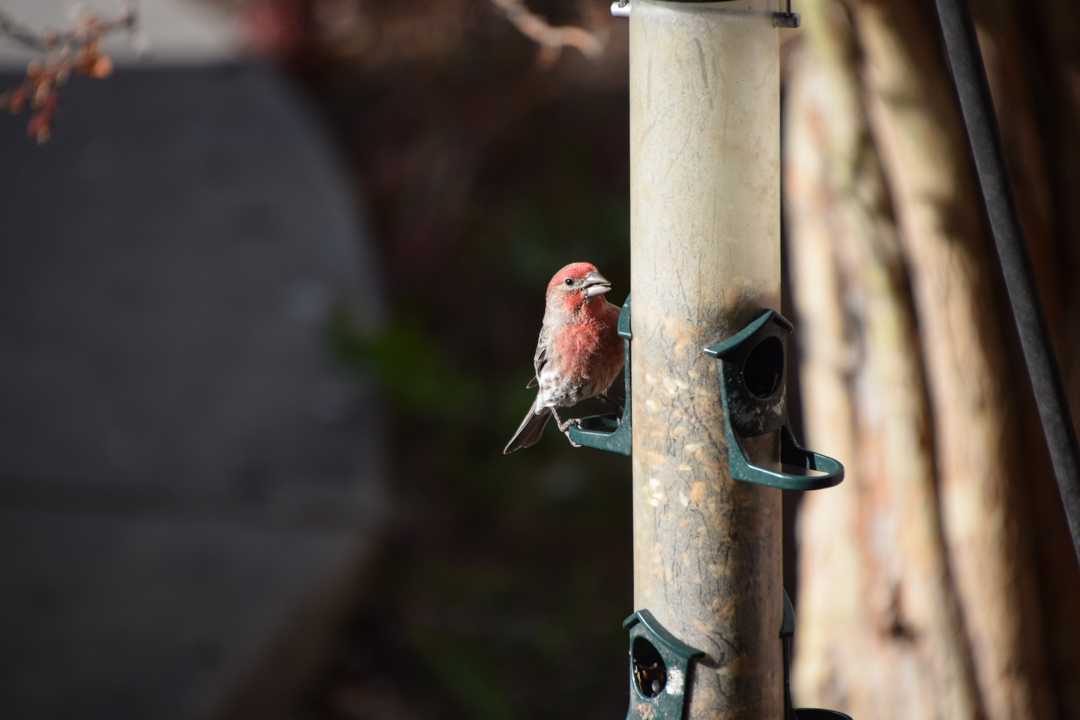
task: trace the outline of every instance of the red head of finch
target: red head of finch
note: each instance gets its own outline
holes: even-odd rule
[[[535,444],[540,438],[550,416],[554,415],[561,431],[567,433],[572,421],[561,421],[555,408],[571,406],[583,400],[605,393],[622,369],[624,360],[624,345],[617,332],[620,309],[603,297],[612,287],[591,263],[580,262],[568,265],[557,272],[548,285],[546,296],[546,310],[534,359],[535,376],[526,387],[539,386],[536,399],[516,433],[506,447],[504,453]]]

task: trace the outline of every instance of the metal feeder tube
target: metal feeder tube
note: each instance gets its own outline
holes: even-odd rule
[[[773,22],[779,3],[756,0],[703,4],[632,0],[630,7],[631,222],[633,455],[635,608],[647,608],[675,637],[706,654],[692,663],[685,717],[692,720],[784,717],[783,662],[777,631],[783,619],[781,557],[781,492],[776,488],[736,481],[728,475],[727,437],[714,360],[702,349],[739,331],[768,308],[780,311],[780,212],[779,33]],[[757,466],[780,469],[779,430],[747,440],[744,448]]]

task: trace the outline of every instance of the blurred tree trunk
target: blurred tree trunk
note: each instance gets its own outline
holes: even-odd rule
[[[801,0],[804,22],[787,62],[785,189],[793,285],[800,340],[805,423],[810,446],[844,460],[849,474],[841,488],[806,496],[800,516],[800,582],[795,685],[800,704],[845,710],[859,720],[882,718],[1080,718],[1080,579],[1057,496],[972,169],[931,1]],[[1075,278],[1080,266],[1080,152],[1076,121],[1080,87],[1080,12],[1065,0],[1034,9],[1018,0],[996,0],[974,8],[1009,158],[1045,304],[1076,409],[1080,403],[1080,296]]]

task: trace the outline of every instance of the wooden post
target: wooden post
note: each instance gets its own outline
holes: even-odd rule
[[[780,311],[779,90],[778,30],[772,25],[776,2],[749,0],[708,5],[632,0],[630,22],[631,146],[633,337],[632,349],[635,594],[636,609],[647,609],[677,638],[708,653],[692,665],[687,716],[690,720],[729,718],[783,718],[782,671],[781,491],[730,479],[716,363],[701,350],[734,334],[768,307]],[[775,433],[755,441],[756,463],[778,465],[778,441]]]

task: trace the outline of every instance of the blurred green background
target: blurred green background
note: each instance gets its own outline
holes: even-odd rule
[[[303,83],[334,127],[375,228],[392,319],[378,335],[363,335],[344,312],[337,313],[326,337],[342,363],[383,390],[397,515],[350,623],[338,639],[325,674],[311,691],[300,716],[314,718],[478,718],[608,718],[626,712],[625,635],[620,622],[632,612],[631,462],[622,456],[573,447],[551,427],[539,445],[504,457],[502,449],[528,409],[535,391],[527,390],[548,280],[561,266],[574,261],[591,261],[614,283],[610,301],[621,304],[629,288],[628,109],[625,26],[572,1],[529,4],[551,22],[591,26],[606,42],[606,55],[593,61],[568,48],[555,58],[520,33],[488,3],[379,2],[356,5],[350,19],[334,18],[333,33],[320,33],[315,3],[279,3],[277,20],[307,30],[286,46],[271,48]],[[582,405],[577,414],[603,411],[601,406]]]

